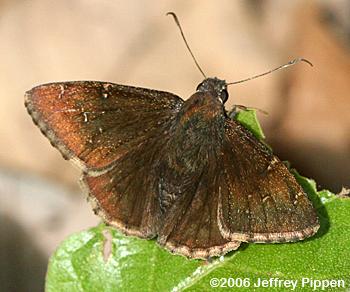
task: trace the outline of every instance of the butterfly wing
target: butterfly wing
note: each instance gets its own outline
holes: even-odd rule
[[[225,239],[253,242],[280,242],[301,240],[316,233],[319,227],[318,218],[314,209],[306,194],[285,165],[246,129],[237,121],[226,119],[225,136],[222,148],[223,154],[223,174],[220,178],[220,192],[218,210],[220,230]]]
[[[280,242],[301,240],[314,234],[319,227],[318,219],[313,206],[300,186],[284,164],[261,142],[248,130],[238,122],[225,117],[224,126],[221,130],[219,126],[210,129],[207,122],[208,133],[202,133],[201,138],[210,137],[210,142],[206,144],[199,141],[200,148],[197,152],[195,148],[196,143],[192,143],[191,151],[197,154],[190,157],[198,157],[199,163],[194,160],[188,166],[200,165],[194,173],[195,175],[182,183],[190,182],[188,188],[183,191],[166,213],[159,232],[158,242],[173,252],[196,258],[205,258],[224,254],[231,250],[237,249],[241,241],[256,242]],[[217,134],[222,130],[224,135]]]
[[[54,83],[37,86],[26,93],[25,104],[33,120],[56,148],[61,152],[65,159],[71,160],[85,172],[92,173],[96,170],[107,169],[113,162],[126,154],[131,149],[141,144],[152,136],[157,135],[162,128],[183,103],[182,99],[170,93],[147,89],[124,86],[106,82],[84,81]]]
[[[87,81],[75,82],[52,83],[36,87],[26,93],[26,106],[34,121],[48,138],[53,146],[57,147],[64,157],[72,161],[80,167],[84,173],[82,180],[83,185],[96,212],[107,222],[128,234],[144,237],[155,237],[159,215],[159,204],[157,198],[157,183],[158,175],[154,173],[155,165],[160,158],[162,146],[167,140],[167,128],[183,103],[182,99],[170,93],[102,82]]]
[[[219,256],[238,248],[240,244],[238,241],[225,239],[222,235],[219,228],[218,214],[219,194],[220,187],[217,172],[218,170],[216,166],[217,157],[207,157],[212,163],[200,173],[191,179],[191,184],[181,195],[170,208],[167,212],[159,232],[158,242],[172,252],[187,256],[193,258],[201,258],[205,259],[209,257]]]
[[[168,145],[165,158],[159,172],[162,179],[160,183],[160,202],[163,209],[163,219],[158,234],[158,243],[173,252],[195,258],[207,258],[211,256],[218,256],[238,248],[239,242],[225,239],[220,233],[218,217],[219,192],[220,186],[219,178],[221,171],[221,142],[225,117],[223,113],[222,103],[217,103],[209,93],[197,92],[186,101],[177,119],[176,126],[172,128],[172,139]]]

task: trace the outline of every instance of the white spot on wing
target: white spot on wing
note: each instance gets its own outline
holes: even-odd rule
[[[60,86],[60,92],[58,96],[59,99],[61,99],[64,94],[65,90],[65,87],[62,83]]]

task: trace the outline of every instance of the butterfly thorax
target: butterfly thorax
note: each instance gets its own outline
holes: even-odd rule
[[[199,91],[194,94],[183,104],[182,108],[178,113],[171,128],[171,138],[168,143],[165,158],[161,168],[162,178],[160,182],[160,195],[161,205],[165,211],[171,205],[184,193],[192,191],[193,185],[192,181],[205,172],[213,161],[213,157],[219,157],[224,133],[224,127],[226,118],[223,105],[218,98],[214,98],[213,95]]]
[[[185,172],[197,171],[197,167],[201,164],[206,163],[207,151],[213,151],[220,147],[221,142],[224,131],[224,123],[226,118],[223,104],[216,98],[205,92],[196,92],[187,100],[185,102],[176,119],[177,120],[176,125],[173,129],[174,133],[171,145],[173,158],[176,157],[176,161],[180,162],[179,166],[183,167]]]

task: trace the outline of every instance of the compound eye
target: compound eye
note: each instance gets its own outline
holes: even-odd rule
[[[227,90],[225,89],[221,91],[220,97],[223,103],[224,104],[228,99],[228,95],[229,97]]]
[[[200,88],[201,86],[202,88],[203,83],[202,83],[198,84],[198,85],[196,89],[197,92]]]

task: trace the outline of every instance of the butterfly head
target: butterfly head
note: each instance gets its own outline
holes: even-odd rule
[[[227,100],[228,98],[227,85],[225,81],[215,77],[213,78],[207,78],[198,85],[196,91],[201,92],[209,92],[218,98],[221,102],[223,105]]]

